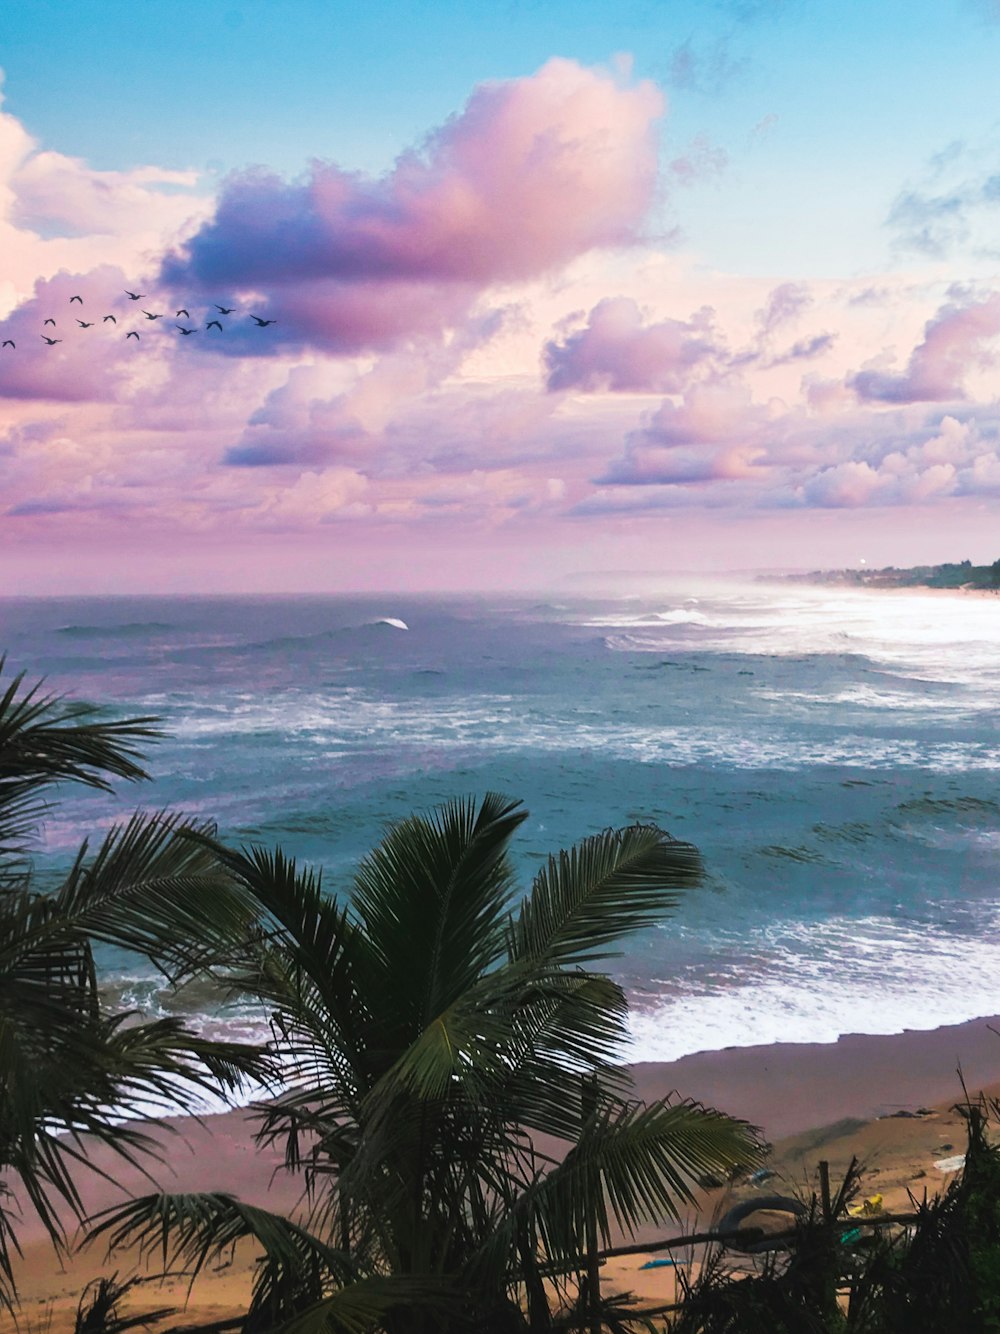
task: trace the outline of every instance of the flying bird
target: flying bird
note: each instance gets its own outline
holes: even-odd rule
[[[155,320],[163,317],[162,314],[151,313],[143,309],[143,313],[148,320]]]
[[[256,326],[262,328],[277,322],[275,319],[263,319],[255,315],[251,314],[251,318],[256,322]]]
[[[110,321],[114,323],[117,323],[116,317],[110,314],[104,316],[102,322],[106,322]]]
[[[83,300],[81,296],[75,295],[70,297],[70,304],[77,302],[83,305]]]
[[[61,342],[63,340],[55,339],[51,338],[45,335],[40,335],[49,346],[57,345],[56,344]]]
[[[196,330],[192,328],[186,328],[182,326],[175,325],[182,335],[189,335],[196,332]]]
[[[226,308],[216,304],[215,307],[220,314],[227,315],[233,312],[235,308]]]
[[[5,339],[0,347],[7,347],[16,348],[16,345],[13,340],[9,339]]]
[[[190,314],[187,309],[181,308],[175,312],[175,318],[178,318],[183,315],[187,318],[190,318]]]
[[[124,289],[126,294],[130,300],[136,301],[143,298],[146,294],[135,293],[127,289]]]
[[[93,327],[93,322],[86,322],[79,320],[77,320],[78,325],[82,328],[86,328]]]
[[[125,336],[126,340],[133,337],[139,340],[140,336],[138,332],[134,331],[129,331]]]
[[[210,328],[214,327],[223,332],[223,327],[218,320],[212,320],[207,323],[206,328]]]
[[[46,318],[43,322],[43,327],[50,325],[55,326],[56,322],[52,317]]]

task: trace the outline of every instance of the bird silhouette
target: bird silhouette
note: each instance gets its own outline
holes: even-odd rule
[[[55,326],[56,322],[53,318],[46,318],[43,322],[43,327],[50,325]]]
[[[16,345],[13,340],[9,339],[4,340],[1,346],[6,347],[16,348]]]
[[[223,327],[218,320],[212,320],[207,323],[206,328],[210,328],[215,327],[221,331],[223,331]]]
[[[143,309],[143,313],[149,321],[150,320],[155,321],[155,320],[163,317],[162,314],[151,313]]]
[[[110,321],[114,323],[117,323],[116,317],[110,314],[104,316],[102,322],[106,322]]]
[[[275,319],[263,319],[255,315],[251,314],[251,318],[256,322],[256,326],[262,328],[277,322]]]
[[[77,302],[83,305],[83,300],[81,296],[75,295],[70,297],[70,304]]]
[[[190,318],[190,314],[188,310],[183,307],[175,312],[175,318],[178,318],[183,315],[187,318]]]
[[[196,332],[196,330],[191,328],[186,328],[182,326],[175,325],[175,329],[176,327],[182,335],[189,335]]]
[[[143,298],[145,294],[136,293],[127,289],[123,289],[130,300],[136,301]]]
[[[93,322],[85,322],[79,319],[76,321],[80,327],[85,329],[86,328],[93,327]]]
[[[138,341],[140,338],[139,333],[135,331],[130,331],[125,335],[126,339],[135,337]]]
[[[57,345],[56,344],[61,342],[63,340],[55,339],[51,338],[45,335],[40,335],[49,346]]]
[[[235,308],[226,308],[216,304],[215,307],[220,314],[227,315],[233,312]]]

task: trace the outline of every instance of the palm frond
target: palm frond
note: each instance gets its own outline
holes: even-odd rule
[[[209,1262],[221,1260],[241,1240],[252,1237],[265,1251],[255,1281],[251,1316],[266,1311],[276,1323],[356,1279],[356,1267],[349,1256],[328,1245],[291,1219],[243,1202],[228,1193],[151,1193],[94,1215],[84,1240],[85,1246],[103,1238],[109,1255],[122,1247],[136,1247],[141,1260],[159,1252],[163,1270],[179,1267],[189,1273],[191,1285]]]
[[[375,851],[361,863],[355,879],[352,908],[369,944],[373,959],[370,1004],[374,1011],[376,1001],[393,1044],[400,1050],[468,989],[502,954],[501,918],[512,891],[513,875],[506,852],[511,836],[527,815],[519,803],[490,792],[478,805],[473,800],[453,801],[431,815],[414,816],[395,825]],[[413,959],[420,959],[420,971],[414,976]]]
[[[678,841],[655,826],[634,825],[620,830],[609,829],[551,857],[536,879],[512,926],[508,946],[511,958],[544,960],[564,966],[577,965],[609,957],[624,935],[656,924],[678,901],[682,891],[699,883],[703,874],[700,856],[692,845]]]
[[[762,1159],[762,1150],[756,1128],[691,1100],[664,1099],[649,1104],[631,1103],[603,1096],[567,1157],[542,1179],[529,1202],[547,1253],[553,1257],[574,1253],[580,1245],[588,1218],[594,1219],[603,1245],[611,1244],[612,1222],[626,1235],[632,1235],[642,1223],[679,1218],[679,1206],[694,1203],[697,1178],[709,1174],[727,1176],[734,1168],[752,1166]]]
[[[91,858],[85,845],[56,897],[57,914],[67,924],[95,939],[147,956],[170,977],[178,979],[218,961],[229,959],[244,946],[255,925],[256,907],[239,880],[230,873],[208,836],[210,827],[175,813],[136,813],[123,825],[112,828]]]
[[[70,781],[109,791],[113,777],[135,782],[147,777],[136,742],[154,741],[161,735],[158,718],[146,716],[120,720],[101,718],[98,708],[45,692],[40,683],[25,687],[24,672],[9,679],[0,694],[0,853],[7,857],[20,853],[44,807],[44,790],[55,782]],[[0,657],[0,675],[6,667],[6,657]]]
[[[371,1334],[386,1327],[386,1319],[402,1307],[410,1320],[417,1311],[423,1316],[423,1328],[447,1328],[447,1318],[462,1310],[462,1294],[458,1293],[453,1282],[440,1275],[389,1274],[364,1277],[303,1311],[283,1327],[282,1334]]]

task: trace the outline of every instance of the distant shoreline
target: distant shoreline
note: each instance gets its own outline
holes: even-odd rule
[[[769,575],[759,576],[759,582],[804,583],[812,585],[898,591],[939,591],[996,595],[1000,592],[1000,559],[990,565],[973,565],[968,559],[960,562],[903,568],[890,566],[879,569],[857,568],[812,571],[804,574]]]

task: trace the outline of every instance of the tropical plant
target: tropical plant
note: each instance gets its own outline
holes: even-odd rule
[[[626,1307],[601,1300],[598,1247],[646,1222],[659,1223],[693,1200],[697,1178],[758,1161],[760,1147],[750,1126],[673,1095],[644,1105],[635,1100],[623,1055],[628,1004],[620,984],[594,966],[608,959],[627,933],[653,927],[702,876],[697,850],[650,825],[605,831],[548,860],[519,904],[508,844],[527,814],[520,804],[492,794],[401,821],[360,865],[348,901],[339,904],[281,851],[217,852],[259,906],[262,930],[255,953],[231,984],[269,1006],[288,1088],[260,1111],[259,1139],[283,1144],[286,1166],[304,1173],[312,1208],[303,1227],[221,1195],[151,1195],[109,1212],[94,1231],[112,1245],[173,1246],[170,1263],[196,1269],[241,1237],[254,1236],[265,1252],[245,1329],[344,1330],[384,1329],[392,1334],[598,1327],[624,1328]]]
[[[61,882],[45,891],[36,888],[29,853],[53,785],[69,781],[108,792],[114,779],[135,781],[146,777],[136,746],[157,737],[156,718],[106,719],[94,707],[66,701],[24,681],[23,674],[6,680],[0,698],[0,1170],[8,1179],[0,1181],[0,1303],[11,1309],[16,1301],[12,1259],[17,1248],[17,1197],[34,1208],[57,1249],[66,1244],[66,1218],[83,1216],[75,1170],[89,1165],[90,1147],[97,1141],[131,1162],[155,1150],[147,1128],[120,1118],[122,1108],[183,1110],[193,1104],[200,1089],[231,1090],[248,1077],[262,1079],[270,1068],[261,1052],[231,1043],[206,1040],[173,1017],[143,1023],[137,1014],[111,1009],[101,993],[94,947],[107,944],[147,957],[174,983],[204,968],[208,960],[205,940],[215,949],[244,940],[254,916],[244,891],[204,839],[207,829],[173,814],[138,815],[107,833],[92,853],[85,842]]]

